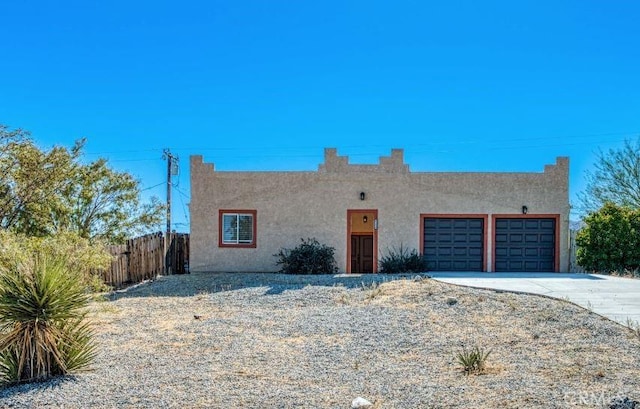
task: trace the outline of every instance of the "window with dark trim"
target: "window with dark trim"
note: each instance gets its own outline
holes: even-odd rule
[[[256,247],[256,218],[257,212],[254,210],[219,210],[219,247]]]

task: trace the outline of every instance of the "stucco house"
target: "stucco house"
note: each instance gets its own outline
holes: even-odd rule
[[[379,260],[389,249],[400,246],[416,249],[426,257],[430,270],[504,272],[567,271],[569,262],[568,235],[569,211],[568,182],[569,158],[561,157],[538,173],[411,172],[403,157],[403,150],[393,149],[389,157],[381,157],[376,165],[350,164],[348,157],[338,155],[336,149],[325,149],[324,161],[316,171],[268,172],[216,171],[213,163],[204,163],[202,156],[191,156],[191,271],[264,272],[277,271],[275,254],[281,248],[292,248],[300,243],[300,239],[313,237],[336,249],[336,258],[340,271],[348,273],[377,272]]]

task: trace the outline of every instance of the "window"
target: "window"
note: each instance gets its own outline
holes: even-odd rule
[[[219,217],[219,247],[256,247],[256,210],[220,210]]]

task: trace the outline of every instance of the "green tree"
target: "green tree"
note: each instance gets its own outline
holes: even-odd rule
[[[128,237],[145,233],[151,230],[157,230],[164,217],[164,206],[157,198],[153,198],[147,203],[141,203],[139,182],[126,172],[118,172],[108,167],[106,160],[100,159],[87,165],[78,167],[74,179],[75,183],[69,185],[63,196],[63,212],[59,216],[59,224],[70,230],[78,233],[81,237],[93,240],[98,239],[110,242],[122,242]]]
[[[0,228],[22,232],[31,235],[41,236],[55,233],[53,216],[61,210],[61,194],[73,181],[73,175],[82,150],[83,141],[79,141],[70,149],[55,147],[47,151],[40,150],[31,139],[28,132],[20,130],[10,131],[5,125],[0,125]]]
[[[40,149],[31,138],[28,132],[21,130],[11,130],[6,126],[0,124],[0,228],[32,236],[46,236],[67,231],[75,232],[82,237],[93,241],[100,240],[112,243],[121,242],[128,237],[159,229],[164,215],[164,207],[156,197],[143,204],[140,199],[140,184],[132,175],[111,169],[103,158],[87,164],[82,164],[82,150],[86,141],[80,139],[69,149],[57,146],[47,150]]]
[[[588,212],[596,211],[609,202],[620,206],[640,209],[640,138],[634,143],[627,140],[621,149],[611,149],[607,152],[600,151],[594,171],[586,173],[587,185],[585,190],[579,197],[582,210]]]
[[[576,242],[578,246],[577,255],[577,263],[589,271],[608,273],[616,271],[637,270],[640,266],[640,211],[627,208],[608,202],[599,210],[591,213],[584,218],[585,226],[577,235]]]

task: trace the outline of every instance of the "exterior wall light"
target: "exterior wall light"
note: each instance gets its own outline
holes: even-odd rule
[[[360,195],[360,200],[364,201],[365,199],[365,192],[361,192]]]
[[[364,215],[363,218],[363,223],[367,223],[368,222],[368,218],[367,215]]]
[[[525,214],[525,216],[528,212],[528,207],[526,206],[522,206],[522,214]]]

